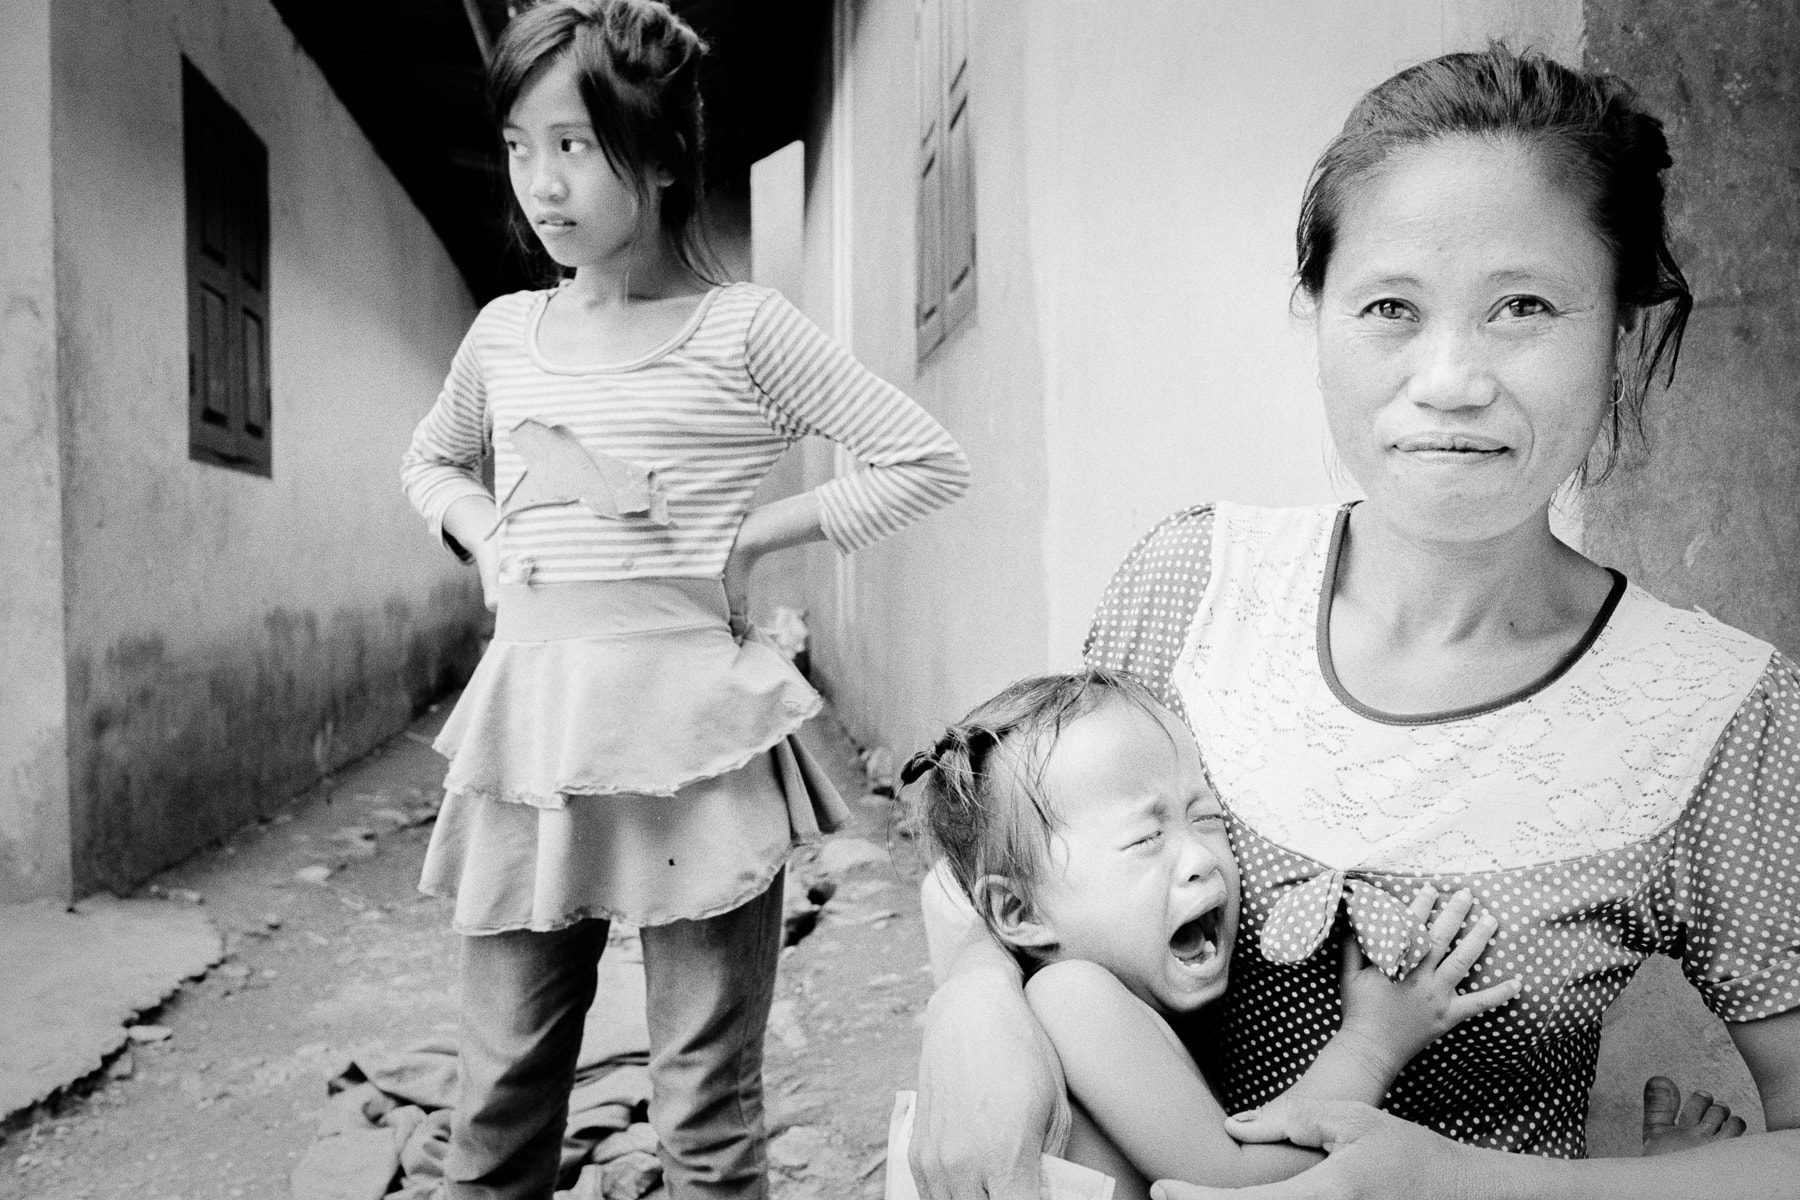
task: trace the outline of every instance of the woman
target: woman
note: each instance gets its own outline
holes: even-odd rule
[[[1194,509],[1165,521],[1136,548],[1110,584],[1089,638],[1092,664],[1132,670],[1186,715],[1229,816],[1245,885],[1239,949],[1221,1026],[1192,1038],[1230,1112],[1268,1105],[1234,1134],[1326,1148],[1330,1159],[1291,1181],[1231,1196],[1768,1196],[1792,1193],[1800,1150],[1800,674],[1766,644],[1703,616],[1663,605],[1553,537],[1547,516],[1559,487],[1617,450],[1659,365],[1672,371],[1691,297],[1665,243],[1661,170],[1670,164],[1660,126],[1619,82],[1500,49],[1428,61],[1366,95],[1312,173],[1298,229],[1299,285],[1317,335],[1320,384],[1337,453],[1368,499],[1339,510]],[[952,964],[927,1018],[914,1171],[933,1200],[1036,1198],[1035,1155],[1061,1093],[1007,959],[926,886],[936,960]],[[1469,889],[1501,925],[1471,987],[1519,974],[1526,990],[1514,1004],[1456,1030],[1410,1064],[1379,1111],[1362,1105],[1273,1103],[1337,1025],[1336,941],[1423,884]],[[1730,1031],[1760,1090],[1771,1134],[1728,1140],[1696,1135],[1690,1152],[1652,1160],[1579,1160],[1602,1014],[1649,952],[1671,953]],[[1213,1196],[1213,1191],[1168,1182],[1166,1200]]]

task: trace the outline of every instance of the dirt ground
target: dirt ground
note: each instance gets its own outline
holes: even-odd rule
[[[457,939],[449,930],[448,903],[414,891],[444,764],[427,744],[443,714],[438,712],[265,822],[161,875],[139,893],[203,906],[226,938],[226,959],[154,1012],[140,1016],[143,1037],[95,1075],[19,1121],[0,1139],[0,1200],[267,1200],[288,1195],[291,1170],[312,1141],[327,1097],[326,1084],[360,1047],[401,1048],[427,1035],[454,1029]],[[912,1086],[922,1011],[930,990],[916,888],[888,856],[890,800],[867,792],[848,739],[824,717],[807,729],[808,743],[827,764],[856,813],[856,822],[824,856],[834,893],[805,937],[785,951],[766,1053],[776,1200],[821,1200],[882,1194],[882,1153],[895,1090]],[[819,878],[818,860],[798,866]]]

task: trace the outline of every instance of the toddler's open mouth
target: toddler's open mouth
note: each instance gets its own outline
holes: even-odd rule
[[[1184,923],[1178,927],[1170,941],[1171,951],[1178,960],[1190,966],[1205,965],[1218,954],[1218,927],[1222,908],[1215,907]]]

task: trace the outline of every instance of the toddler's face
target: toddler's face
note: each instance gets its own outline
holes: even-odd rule
[[[1203,774],[1192,733],[1170,714],[1153,715],[1124,700],[1111,699],[1063,729],[1045,764],[1044,785],[1062,825],[1052,835],[1050,860],[1034,900],[1036,918],[1054,939],[1056,959],[1087,959],[1107,968],[1141,999],[1162,1012],[1191,1012],[1223,995],[1239,916],[1239,879],[1219,803]]]

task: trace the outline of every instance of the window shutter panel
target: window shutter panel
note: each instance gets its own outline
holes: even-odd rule
[[[268,476],[272,466],[269,361],[268,230],[267,155],[264,145],[190,62],[183,60],[184,177],[187,189],[187,249],[190,362],[189,381],[190,458]]]
[[[922,358],[935,348],[944,337],[944,226],[942,0],[920,0],[915,57],[918,63],[920,140],[918,177],[916,303],[917,354]]]
[[[945,0],[948,59],[945,72],[949,83],[945,99],[944,162],[942,185],[944,197],[944,329],[950,331],[973,309],[975,298],[975,207],[966,30],[966,0]]]

